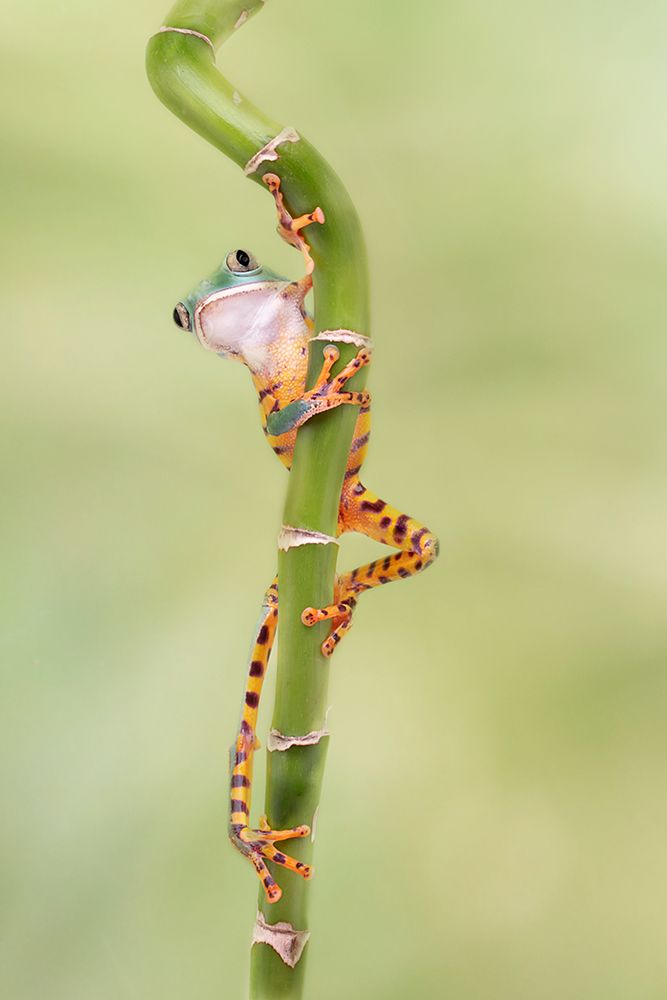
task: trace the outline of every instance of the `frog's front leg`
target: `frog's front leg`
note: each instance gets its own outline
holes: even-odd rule
[[[275,174],[270,172],[265,174],[262,179],[273,195],[279,220],[277,230],[280,236],[288,243],[300,251],[304,257],[307,277],[311,275],[314,269],[314,263],[310,254],[310,246],[301,234],[301,230],[312,223],[324,224],[325,220],[324,214],[321,208],[316,207],[313,211],[294,218],[285,207],[283,195],[280,189],[281,179]]]
[[[338,348],[328,345],[324,350],[324,361],[319,375],[313,388],[304,392],[302,396],[281,408],[275,399],[266,415],[266,431],[273,437],[277,437],[299,427],[316,414],[344,404],[367,406],[370,401],[370,394],[366,391],[354,392],[342,391],[348,380],[370,361],[371,355],[370,351],[364,347],[330,382],[329,377],[332,368],[339,357]],[[263,404],[268,408],[270,401],[266,396]]]
[[[276,842],[309,836],[310,828],[305,825],[285,830],[272,830],[263,816],[259,822],[259,829],[249,828],[254,751],[257,747],[256,726],[261,691],[277,627],[278,603],[277,579],[275,579],[266,594],[251,656],[241,722],[237,739],[232,751],[232,770],[230,786],[230,814],[229,833],[231,842],[252,864],[262,883],[268,903],[273,903],[280,899],[282,892],[269,871],[265,861],[271,861],[310,879],[312,868],[278,850],[275,846]]]

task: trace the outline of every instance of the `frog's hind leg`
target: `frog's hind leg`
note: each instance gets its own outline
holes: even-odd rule
[[[400,579],[406,579],[429,567],[439,553],[439,542],[431,531],[419,522],[390,505],[367,489],[358,480],[352,479],[345,484],[340,506],[340,530],[359,532],[383,544],[396,547],[400,550],[337,577],[334,596],[337,603],[322,609],[305,608],[301,620],[308,626],[325,619],[333,619],[332,631],[322,645],[323,655],[330,656],[343,636],[351,626],[351,616],[358,595],[368,589]]]
[[[415,519],[393,507],[357,481],[346,486],[341,503],[341,516],[344,530],[359,532],[383,544],[396,547],[399,551],[343,574],[338,581],[338,593],[342,595],[357,595],[365,590],[399,579],[405,579],[428,568],[439,555],[439,543],[437,537],[425,526]]]
[[[232,748],[232,770],[230,786],[230,813],[229,834],[233,845],[250,860],[263,886],[268,902],[272,903],[280,899],[282,892],[267,868],[266,859],[297,872],[307,879],[311,877],[312,869],[276,849],[275,842],[309,836],[309,827],[301,826],[285,830],[271,830],[264,816],[260,820],[259,829],[249,827],[254,752],[258,745],[256,734],[257,717],[262,687],[277,627],[278,605],[277,577],[267,592],[262,607],[262,613],[253,645],[244,700],[242,716],[236,743]]]

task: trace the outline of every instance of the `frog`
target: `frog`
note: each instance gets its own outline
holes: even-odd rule
[[[367,590],[418,574],[430,566],[440,553],[438,539],[425,525],[383,500],[364,485],[360,477],[370,438],[371,395],[365,390],[352,390],[346,385],[372,358],[372,345],[369,337],[352,331],[325,331],[313,337],[314,325],[304,302],[313,285],[313,259],[303,231],[308,225],[326,223],[320,208],[294,219],[285,206],[277,175],[269,173],[263,177],[276,202],[279,235],[302,253],[306,272],[299,280],[286,279],[260,263],[249,249],[231,249],[216,269],[175,304],[172,317],[179,328],[192,334],[203,348],[223,358],[239,361],[248,368],[257,394],[262,428],[269,445],[283,465],[290,470],[298,429],[315,415],[339,406],[356,406],[358,412],[347,460],[339,504],[337,536],[353,530],[397,551],[336,576],[332,604],[323,608],[304,608],[301,617],[304,627],[324,621],[330,622],[330,631],[320,650],[329,658],[350,628],[359,596]],[[303,825],[285,830],[271,830],[264,815],[255,829],[250,826],[253,756],[259,745],[256,729],[260,698],[278,623],[279,589],[276,576],[264,595],[259,621],[253,640],[239,730],[231,752],[229,837],[232,843],[252,864],[263,886],[268,904],[277,902],[283,893],[265,862],[270,862],[310,879],[314,870],[276,847],[282,841],[310,836],[310,826]],[[310,345],[323,343],[321,369],[311,389],[306,386]],[[340,355],[335,342],[352,343],[359,348],[355,356],[336,374],[331,373]]]

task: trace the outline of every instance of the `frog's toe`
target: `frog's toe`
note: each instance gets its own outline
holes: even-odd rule
[[[234,846],[251,862],[263,886],[268,903],[278,902],[282,895],[282,890],[269,871],[266,862],[269,861],[294,872],[309,880],[313,874],[313,867],[283,852],[275,846],[276,842],[309,836],[311,827],[304,825],[284,830],[274,830],[269,827],[264,817],[261,818],[259,830],[243,827],[232,832],[231,839]]]

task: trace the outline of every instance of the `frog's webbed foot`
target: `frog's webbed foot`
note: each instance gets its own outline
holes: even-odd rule
[[[312,867],[280,851],[275,847],[275,843],[290,839],[307,837],[310,833],[310,826],[304,825],[284,830],[271,830],[264,816],[259,820],[259,829],[233,825],[230,829],[230,838],[234,846],[251,862],[263,886],[268,903],[278,902],[282,895],[282,891],[270,873],[266,864],[267,860],[299,874],[306,879],[311,879],[313,872]]]
[[[329,345],[323,351],[324,359],[321,370],[313,387],[304,393],[303,400],[315,400],[339,396],[349,380],[363,367],[371,362],[371,351],[363,347],[357,354],[334,378],[329,381],[331,370],[339,358],[339,351],[335,346]],[[358,397],[364,397],[362,405],[366,405],[370,400],[370,395],[367,391],[352,393],[343,394]]]
[[[286,242],[300,251],[304,257],[307,276],[311,275],[314,269],[314,263],[310,254],[310,246],[301,234],[301,230],[312,223],[316,222],[322,225],[325,221],[325,217],[321,207],[316,207],[312,212],[293,218],[284,204],[284,199],[280,188],[281,180],[276,174],[270,172],[263,175],[262,179],[273,196],[275,201],[278,218],[277,232]]]
[[[272,436],[277,437],[301,426],[313,416],[344,404],[364,407],[370,405],[370,393],[366,391],[342,391],[348,380],[364,365],[370,361],[370,351],[364,348],[347,364],[339,374],[329,381],[330,371],[340,356],[336,346],[330,345],[323,350],[324,358],[322,368],[312,389],[306,391],[298,399],[294,400],[281,409],[273,410],[268,414],[266,421],[267,432]]]
[[[352,616],[356,603],[356,598],[350,594],[338,603],[319,609],[308,607],[302,612],[301,619],[304,625],[311,627],[319,622],[328,620],[332,621],[332,629],[329,635],[322,644],[321,649],[324,656],[331,657],[337,645],[352,626]]]
[[[346,384],[363,366],[369,363],[371,355],[369,350],[364,348],[329,382],[329,377],[333,366],[339,358],[339,350],[332,345],[328,345],[323,351],[324,357],[323,365],[313,388],[305,392],[302,398],[303,402],[309,406],[311,411],[310,416],[342,404],[366,406],[370,405],[370,393],[364,390],[360,391],[343,391]]]

